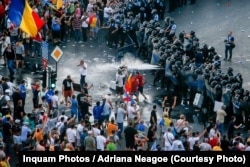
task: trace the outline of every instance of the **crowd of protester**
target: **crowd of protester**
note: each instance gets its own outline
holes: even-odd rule
[[[207,44],[200,46],[199,39],[193,30],[189,33],[183,32],[176,35],[176,25],[174,19],[169,17],[164,18],[162,0],[144,2],[139,0],[132,2],[123,2],[111,1],[107,2],[90,0],[89,2],[81,1],[71,1],[64,4],[64,8],[54,11],[48,5],[44,5],[39,1],[31,3],[32,9],[38,13],[47,23],[39,33],[37,38],[31,38],[12,24],[8,19],[7,10],[1,18],[2,46],[1,53],[10,73],[10,77],[1,77],[1,134],[0,153],[1,162],[8,162],[8,157],[12,151],[12,146],[16,155],[20,150],[27,151],[101,151],[130,150],[167,151],[175,150],[198,151],[224,151],[229,150],[238,151],[249,150],[250,138],[244,138],[239,134],[235,134],[235,129],[241,128],[243,123],[248,129],[249,91],[242,88],[243,79],[240,74],[234,75],[231,67],[225,73],[221,69],[220,58],[213,47],[209,48]],[[95,101],[96,105],[92,106],[91,86],[86,83],[85,78],[81,83],[81,92],[75,96],[70,75],[62,82],[62,92],[65,99],[59,100],[60,91],[42,88],[39,82],[32,85],[33,103],[34,110],[30,111],[25,111],[27,94],[27,86],[24,79],[17,87],[9,80],[15,74],[15,68],[20,68],[24,66],[24,56],[41,56],[40,44],[43,40],[58,43],[67,42],[67,38],[73,37],[76,43],[86,42],[90,40],[97,40],[100,28],[108,29],[106,40],[109,48],[119,48],[124,47],[127,40],[131,40],[137,50],[137,55],[147,58],[151,64],[163,66],[164,70],[155,70],[154,86],[161,80],[161,86],[167,88],[167,94],[162,101],[161,110],[155,104],[152,108],[149,127],[145,127],[145,120],[141,119],[141,113],[139,93],[147,100],[147,96],[142,92],[145,79],[139,72],[132,72],[131,81],[131,89],[124,99],[123,94],[130,74],[125,67],[121,67],[116,74],[116,95],[112,97],[112,92],[106,92],[101,101]],[[196,93],[203,95],[205,100],[201,106],[193,106],[204,114],[205,129],[201,132],[195,132],[195,127],[191,127],[183,114],[175,121],[171,117],[171,113],[176,106],[181,104],[192,106]],[[212,114],[215,101],[221,101],[225,104],[217,111],[216,116],[208,119]],[[229,122],[226,135],[223,124],[225,120]],[[162,118],[157,119],[157,110],[162,114]],[[0,3],[0,9],[2,4],[8,10],[8,5]],[[11,48],[13,43],[15,47],[15,51]],[[17,64],[14,69],[14,59]],[[123,127],[126,121],[128,126]]]

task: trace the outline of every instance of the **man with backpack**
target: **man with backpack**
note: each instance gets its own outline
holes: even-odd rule
[[[8,88],[6,91],[5,89],[5,95],[1,95],[0,100],[1,113],[4,115],[5,115],[7,111],[11,109],[10,99],[9,95],[10,91]]]

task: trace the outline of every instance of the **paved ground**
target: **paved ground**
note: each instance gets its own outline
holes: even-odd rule
[[[214,46],[216,50],[223,58],[224,56],[224,45],[223,41],[228,31],[233,31],[233,34],[236,40],[236,46],[233,57],[232,62],[222,62],[222,69],[224,70],[229,66],[233,67],[235,73],[239,72],[243,75],[245,88],[250,90],[250,78],[248,74],[250,62],[249,47],[250,33],[248,28],[250,24],[250,14],[249,10],[250,4],[248,0],[235,1],[231,0],[229,5],[226,4],[227,0],[218,0],[198,1],[195,5],[188,5],[178,9],[168,15],[174,18],[177,25],[177,31],[180,32],[184,30],[187,32],[194,30],[197,36],[200,40],[201,44],[207,43],[209,45]],[[88,64],[89,68],[86,80],[90,83],[94,83],[94,87],[90,91],[94,100],[98,100],[109,87],[110,81],[114,79],[114,74],[118,65],[115,61],[117,55],[117,51],[108,49],[103,39],[103,35],[99,41],[90,41],[86,44],[75,44],[72,40],[60,46],[64,53],[62,58],[58,63],[58,78],[57,89],[61,91],[61,82],[69,73],[76,82],[80,81],[78,70],[76,66],[83,57]],[[149,82],[145,86],[145,92],[149,97],[151,103],[157,95],[162,94],[164,90],[151,86],[152,76],[149,70],[142,70],[142,71]],[[138,67],[143,66],[144,60],[139,60],[127,52],[125,56],[124,64],[130,66],[132,61]],[[146,122],[149,120],[149,114],[153,104],[146,104],[143,108],[142,117]],[[186,109],[180,107],[175,116],[176,118],[180,112],[186,112],[188,116],[188,120],[192,123],[192,116],[194,112],[192,109]],[[15,77],[21,79],[26,79],[31,82],[33,76],[28,73],[21,72]],[[25,108],[26,112],[30,112],[32,108],[32,104],[30,102]],[[195,123],[191,125],[198,130],[202,130],[200,124]],[[0,71],[2,75],[7,75],[5,67],[1,67]],[[55,68],[55,63],[52,58],[49,61],[49,65]],[[129,47],[125,49],[130,52],[134,50],[130,47]],[[12,158],[12,163],[16,163],[16,158]],[[31,99],[31,94],[30,92],[27,99]],[[161,114],[159,109],[158,118],[160,118]],[[51,46],[49,51],[53,50],[53,46]]]

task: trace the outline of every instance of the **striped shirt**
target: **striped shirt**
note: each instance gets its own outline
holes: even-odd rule
[[[72,20],[72,25],[74,29],[81,29],[81,24],[82,22],[80,18],[74,18],[73,22]]]

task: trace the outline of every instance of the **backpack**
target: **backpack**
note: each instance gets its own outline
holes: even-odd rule
[[[1,108],[7,105],[7,103],[5,95],[4,94],[0,100],[0,106]]]

